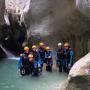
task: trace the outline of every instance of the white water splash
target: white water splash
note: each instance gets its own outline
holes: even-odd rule
[[[7,56],[7,58],[11,57],[15,57],[15,55],[11,53],[11,52],[7,50],[1,45],[0,46],[3,51],[4,51]]]
[[[20,59],[20,57],[10,57],[7,59],[12,60],[19,61]]]

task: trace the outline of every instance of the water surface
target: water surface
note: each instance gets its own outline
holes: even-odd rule
[[[60,83],[62,83],[67,77],[67,75],[63,73],[59,73],[57,70],[53,70],[53,72],[51,73],[44,71],[42,75],[39,77],[33,77],[29,75],[30,76],[26,76],[24,77],[20,76],[20,75],[17,70],[17,61],[13,60],[4,60],[0,61],[0,90],[55,90],[59,89]]]

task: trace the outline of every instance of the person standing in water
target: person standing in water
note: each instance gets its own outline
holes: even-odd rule
[[[73,64],[73,51],[69,44],[69,43],[66,42],[64,45],[64,59],[63,66],[64,64],[63,68],[64,72],[69,73],[69,71],[71,68]]]
[[[52,72],[52,67],[53,63],[52,56],[52,50],[51,52],[49,45],[48,47],[47,45],[45,54],[46,66],[46,70]]]
[[[20,54],[20,59],[18,63],[18,68],[20,71],[21,75],[29,74],[29,66],[28,68],[29,64],[28,58],[29,52],[29,47],[25,46],[27,47],[24,47],[24,53]]]
[[[40,42],[39,46],[38,51],[40,55],[41,62],[41,66],[43,69],[43,63],[45,63],[45,53],[46,49],[45,51],[45,46],[43,42]]]
[[[56,64],[58,68],[59,66],[59,72],[62,72],[63,68],[63,64],[64,56],[64,49],[62,43],[58,43],[58,47],[56,51]]]
[[[40,74],[42,70],[41,69],[41,64],[40,55],[35,44],[34,46],[33,44],[32,48],[32,52],[34,59],[34,64],[35,70],[35,74],[38,75]]]
[[[29,67],[31,76],[32,75],[34,75],[34,68],[35,70],[34,63],[34,59],[33,54],[29,54],[28,56],[29,62]]]

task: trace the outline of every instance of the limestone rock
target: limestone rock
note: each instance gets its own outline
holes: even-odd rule
[[[75,0],[31,0],[31,5],[29,10],[24,19],[28,30],[28,37],[30,37],[31,33],[37,35],[39,34],[43,41],[44,41],[49,45],[54,48],[55,48],[58,42],[70,42],[71,45],[75,53],[75,60],[77,60],[84,55],[89,51],[90,51],[90,29],[89,31],[90,25],[90,18],[89,18],[80,12],[76,7],[76,3],[73,1],[77,1]],[[5,10],[4,4],[5,6],[5,0],[0,0],[0,23],[1,25],[4,20],[4,16],[3,18],[4,12],[4,8]],[[21,1],[29,1],[27,0],[20,0]],[[15,35],[14,33],[15,37],[16,38],[17,38],[17,34]],[[16,30],[16,31],[14,30],[15,34],[17,30],[16,28]],[[1,38],[1,34],[0,32],[0,36]],[[20,1],[18,0],[16,0],[16,1]],[[0,31],[1,33],[1,29]],[[50,38],[47,38],[48,37]],[[11,40],[10,41],[11,43]]]
[[[65,83],[62,84],[60,90],[90,90],[90,53],[88,54],[77,62],[76,62],[72,68],[71,68],[68,78]]]
[[[76,7],[80,9],[79,10],[88,16],[90,15],[90,0],[76,0]]]
[[[90,69],[90,52],[89,54],[84,57],[85,58],[81,58],[78,62],[76,62],[70,71],[69,75],[73,77],[77,76],[78,75],[82,75],[80,76],[84,75],[88,75],[90,72],[87,71]]]

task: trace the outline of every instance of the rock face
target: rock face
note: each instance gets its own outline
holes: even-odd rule
[[[76,7],[80,9],[79,10],[88,16],[90,15],[90,0],[76,0]]]
[[[15,8],[16,10],[17,8],[13,5],[16,5],[18,4],[13,2],[15,1],[11,0],[12,1],[8,0],[10,1],[6,0],[2,0],[4,1],[0,0],[1,3],[0,4],[1,4],[0,7],[1,10],[0,11],[1,12],[0,15],[1,19],[0,17],[0,44],[2,45],[9,50],[16,54],[17,54],[21,53],[22,49],[22,44],[25,38],[26,34],[26,27],[22,19],[21,21],[22,18],[20,16],[20,20],[21,20],[20,23],[17,21],[17,17],[16,17],[17,15],[19,20],[19,17],[16,12],[15,14],[13,13],[14,11]],[[26,11],[26,7],[28,7],[28,6],[27,4],[25,8],[24,5],[23,6],[25,11]],[[0,57],[3,56],[3,52],[1,53],[0,51]],[[7,21],[10,23],[6,23],[5,21],[6,20]],[[13,8],[12,10],[11,7],[12,9],[12,7],[13,6],[14,10]],[[23,3],[19,2],[20,3],[22,4]],[[26,0],[29,1],[31,0]],[[4,17],[5,19],[5,20],[4,21]],[[5,16],[4,14],[5,12]]]
[[[84,57],[74,64],[74,65],[71,69],[67,80],[63,85],[62,83],[60,90],[90,90],[90,53],[88,54]]]
[[[4,14],[5,6],[5,1],[4,0],[0,0],[0,24],[1,26],[4,22],[4,16],[3,18]]]
[[[38,0],[38,3],[37,0],[32,0],[31,4],[31,8],[29,13],[25,20],[26,20],[27,25],[31,27],[29,29],[30,33],[33,33],[40,34],[44,41],[50,45],[50,46],[55,47],[56,47],[58,42],[62,42],[69,41],[75,53],[76,60],[77,60],[84,55],[90,50],[90,29],[89,31],[90,25],[89,26],[90,19],[80,12],[76,6],[76,2],[75,4],[74,0]],[[30,36],[30,34],[27,35]],[[47,38],[48,37],[50,38]]]
[[[76,60],[84,55],[88,52],[90,51],[90,29],[89,31],[90,25],[90,18],[89,18],[79,11],[77,7],[76,9],[76,2],[75,4],[74,0],[37,0],[31,0],[31,4],[29,12],[26,14],[25,21],[28,31],[28,37],[30,37],[30,34],[33,33],[37,35],[38,37],[38,33],[40,35],[43,41],[44,41],[52,47],[56,47],[58,42],[62,42],[69,41],[75,53]],[[0,18],[0,23],[2,23],[1,21],[4,21],[3,16],[3,10],[2,12],[0,11],[1,12],[0,14],[2,17],[2,19]],[[0,0],[1,2],[0,8],[2,8],[4,5],[4,1]],[[15,29],[14,31],[16,32]]]
[[[6,57],[6,56],[2,49],[0,47],[0,58]]]
[[[89,54],[82,58],[77,62],[76,62],[70,71],[69,75],[73,77],[77,76],[78,75],[88,75],[87,70],[88,69],[90,69],[90,52]],[[90,72],[89,73],[90,75]]]

